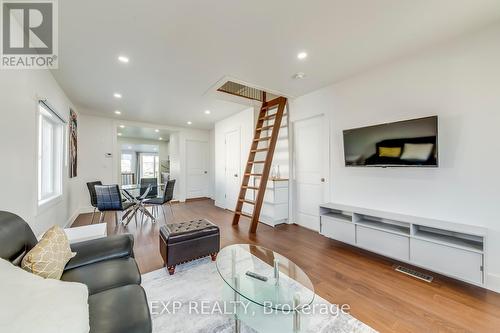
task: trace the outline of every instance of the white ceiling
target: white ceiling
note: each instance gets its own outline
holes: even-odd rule
[[[116,117],[113,112],[116,108],[122,111],[122,119],[183,126],[190,120],[195,128],[212,128],[213,122],[243,109],[242,105],[216,99],[206,91],[225,75],[293,96],[301,95],[368,69],[484,26],[500,18],[500,0],[311,0],[307,1],[269,0],[236,1],[232,0],[195,1],[177,0],[166,1],[148,0],[65,0],[59,2],[59,69],[53,72],[56,78],[81,111]],[[304,49],[310,56],[304,61],[298,60],[295,55]],[[117,56],[122,54],[130,57],[130,64],[118,63]],[[292,80],[292,75],[299,71],[307,74],[304,80]],[[113,96],[113,92],[120,92],[124,97],[117,101]],[[212,115],[204,115],[204,109],[211,109]]]
[[[120,137],[125,138],[132,138],[152,140],[159,141],[159,142],[164,141],[169,141],[170,136],[171,132],[164,129],[159,128],[159,129],[140,127],[126,125],[125,127],[117,127],[117,133],[121,134]],[[159,140],[160,137],[163,140]],[[155,131],[158,130],[158,132]],[[120,125],[123,126],[125,125]]]

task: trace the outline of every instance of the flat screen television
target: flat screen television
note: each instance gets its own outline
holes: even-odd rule
[[[343,135],[345,166],[350,167],[438,167],[438,120],[437,116],[427,117],[346,130],[343,131]]]

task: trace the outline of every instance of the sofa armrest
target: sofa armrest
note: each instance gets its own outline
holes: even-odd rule
[[[117,235],[71,244],[71,251],[76,252],[76,256],[69,260],[65,268],[67,270],[107,260],[121,258],[134,257],[133,248],[134,240],[132,235],[128,234]]]

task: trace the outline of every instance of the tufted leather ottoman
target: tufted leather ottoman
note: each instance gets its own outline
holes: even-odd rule
[[[186,222],[173,224],[168,224],[160,228],[160,250],[162,257],[170,275],[174,274],[176,265],[206,256],[211,255],[213,262],[215,260],[220,248],[220,234],[218,226],[205,219],[199,219]]]

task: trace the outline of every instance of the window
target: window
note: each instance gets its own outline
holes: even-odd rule
[[[140,155],[141,167],[141,178],[157,178],[159,173],[159,156],[156,154],[142,154]]]
[[[121,158],[121,172],[124,173],[132,173],[132,154],[130,154],[122,153]]]
[[[38,125],[38,204],[39,206],[59,197],[62,193],[62,177],[63,149],[64,145],[63,138],[63,133],[64,129],[63,124],[59,117],[44,104],[40,102],[39,106]]]

